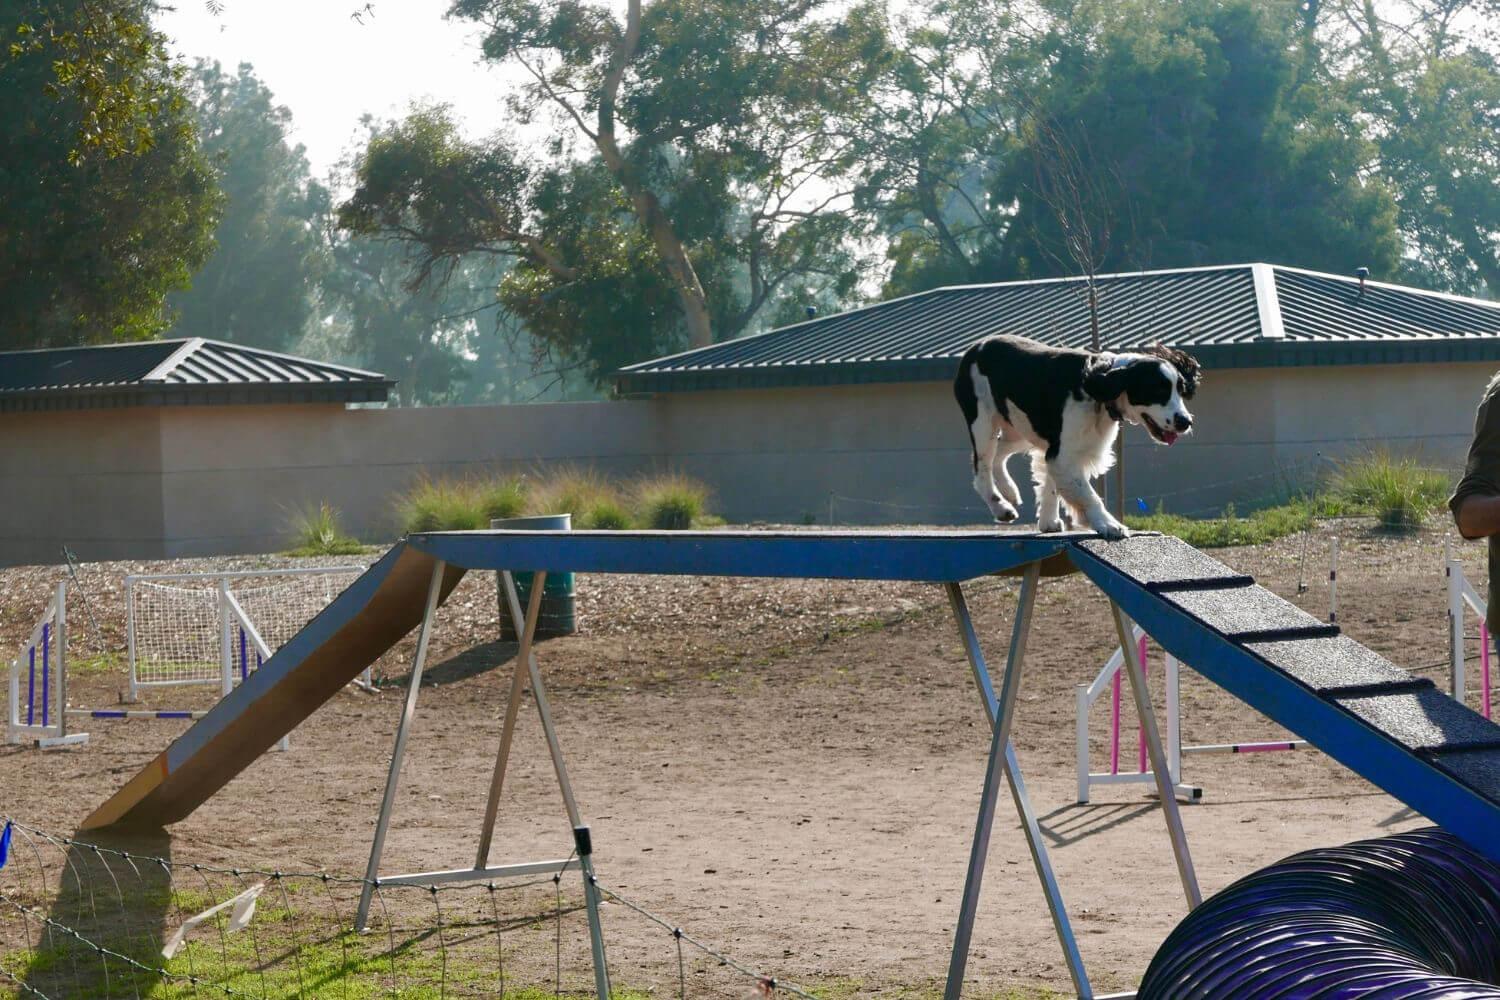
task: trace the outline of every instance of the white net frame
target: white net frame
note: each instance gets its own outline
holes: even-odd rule
[[[347,565],[276,570],[131,576],[126,579],[128,652],[132,687],[231,683],[257,668],[261,658],[255,648],[244,641],[241,625],[224,595],[232,596],[273,654],[365,570],[365,566]]]

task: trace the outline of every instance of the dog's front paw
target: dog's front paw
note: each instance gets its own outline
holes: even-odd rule
[[[1041,518],[1038,522],[1038,530],[1042,533],[1057,533],[1063,531],[1064,525],[1061,518],[1055,516],[1051,518]]]
[[[1123,525],[1111,518],[1106,521],[1101,521],[1091,526],[1100,537],[1106,540],[1119,540],[1127,537],[1132,533]]]

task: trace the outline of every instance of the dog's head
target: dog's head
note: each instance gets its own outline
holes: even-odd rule
[[[1100,356],[1085,377],[1083,389],[1091,398],[1112,408],[1122,419],[1144,426],[1157,443],[1169,445],[1191,429],[1193,418],[1185,403],[1194,396],[1201,379],[1201,369],[1196,359],[1181,351],[1157,343],[1139,352]]]

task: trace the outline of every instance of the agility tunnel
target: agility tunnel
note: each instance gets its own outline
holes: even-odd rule
[[[1500,1000],[1500,868],[1442,829],[1429,828],[1393,836],[1304,852],[1241,879],[1193,911],[1168,937],[1149,967],[1137,995],[1140,1000],[1288,1000],[1367,997],[1385,1000]]]

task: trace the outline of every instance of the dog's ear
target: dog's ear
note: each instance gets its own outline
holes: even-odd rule
[[[1125,392],[1128,366],[1122,365],[1113,365],[1109,360],[1098,360],[1086,371],[1083,381],[1083,390],[1090,398],[1100,403],[1110,403]]]
[[[1177,370],[1183,381],[1182,396],[1186,399],[1192,399],[1201,381],[1201,366],[1195,358],[1185,352],[1166,346],[1158,342],[1145,348],[1143,352],[1167,362]]]

